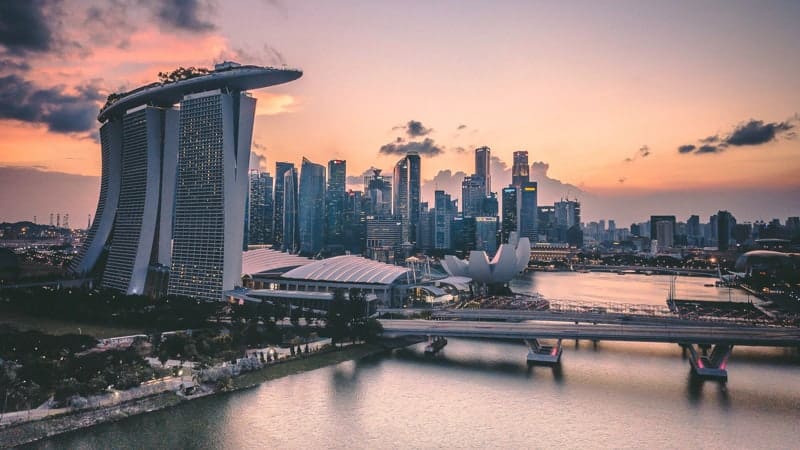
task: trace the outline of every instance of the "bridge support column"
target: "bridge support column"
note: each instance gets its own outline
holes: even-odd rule
[[[529,349],[527,360],[529,364],[559,364],[562,352],[562,340],[558,338],[556,345],[553,346],[540,344],[538,340],[534,338],[524,340]]]
[[[693,373],[702,378],[713,379],[725,382],[727,379],[727,366],[728,360],[732,352],[733,346],[726,344],[716,344],[712,346],[710,356],[708,352],[709,345],[681,344],[682,348],[689,353],[689,359]]]
[[[441,336],[428,336],[428,343],[425,348],[425,354],[435,354],[444,347],[447,343],[447,339]]]

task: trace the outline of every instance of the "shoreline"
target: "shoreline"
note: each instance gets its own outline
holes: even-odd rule
[[[256,387],[268,381],[370,356],[414,344],[414,341],[383,340],[373,344],[367,343],[353,344],[343,348],[330,350],[304,358],[299,358],[266,367],[260,370],[244,373],[232,379],[232,388],[188,397],[181,395],[174,391],[166,391],[111,406],[72,411],[36,420],[0,427],[0,448],[10,448],[32,443],[62,434],[88,428],[99,424],[119,421],[129,417],[174,407],[194,400]]]

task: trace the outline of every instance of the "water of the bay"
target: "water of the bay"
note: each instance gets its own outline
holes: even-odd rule
[[[567,342],[560,369],[526,366],[524,343],[452,339],[439,355],[426,358],[421,345],[271,381],[253,389],[199,400],[173,408],[59,436],[33,446],[43,448],[537,448],[797,448],[800,417],[800,358],[796,349],[735,347],[730,363],[727,387],[714,382],[696,382],[689,375],[689,366],[677,345],[653,344]],[[614,301],[663,305],[669,286],[669,277],[636,275],[557,273],[526,273],[512,284],[516,291],[538,292],[546,297],[591,301]],[[678,278],[678,297],[726,301],[749,301],[742,292],[703,286],[710,278]]]

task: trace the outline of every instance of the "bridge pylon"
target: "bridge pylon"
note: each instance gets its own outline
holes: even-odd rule
[[[540,344],[539,340],[535,338],[523,339],[529,349],[527,360],[529,364],[547,364],[551,365],[555,364],[559,364],[563,349],[562,348],[562,339],[558,339],[556,345],[544,345]]]
[[[718,381],[727,382],[727,363],[733,349],[733,345],[725,344],[715,344],[711,349],[710,356],[708,353],[708,346],[695,344],[680,344],[684,351],[688,351],[690,364],[694,374],[702,378],[718,380]]]
[[[432,336],[428,335],[428,343],[425,348],[425,354],[435,354],[444,347],[447,343],[447,338],[440,336]]]

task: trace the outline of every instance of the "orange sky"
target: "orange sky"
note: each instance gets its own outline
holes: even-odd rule
[[[92,85],[104,94],[156,80],[158,71],[191,65],[207,67],[225,57],[245,62],[302,67],[305,75],[296,82],[255,93],[259,104],[254,136],[270,169],[278,159],[299,162],[303,155],[322,163],[333,158],[347,159],[349,176],[373,166],[389,169],[400,156],[379,154],[379,148],[401,136],[411,141],[429,138],[444,151],[437,156],[423,156],[423,178],[431,179],[441,170],[472,172],[472,149],[487,144],[496,156],[509,163],[513,150],[528,149],[531,161],[549,162],[549,176],[601,196],[694,189],[738,189],[752,187],[800,191],[800,139],[792,138],[800,108],[800,26],[800,5],[771,2],[681,2],[657,5],[632,2],[556,4],[552,3],[447,1],[394,4],[383,2],[268,2],[248,0],[231,7],[219,1],[213,9],[195,9],[200,26],[181,29],[154,19],[154,13],[134,1],[122,12],[106,10],[107,23],[86,20],[93,2],[66,2],[53,36],[78,45],[22,54],[0,53],[0,60],[25,61],[31,69],[18,74],[36,86],[75,95],[79,86]],[[34,167],[73,174],[98,175],[100,171],[99,145],[90,137],[91,132],[63,133],[48,131],[46,124],[0,117],[0,165]],[[717,133],[722,140],[751,119],[789,124],[790,129],[759,145],[730,146],[718,154],[679,154],[676,148]],[[427,136],[411,139],[397,128],[413,118],[433,130]],[[638,151],[644,145],[650,150],[646,157]]]

